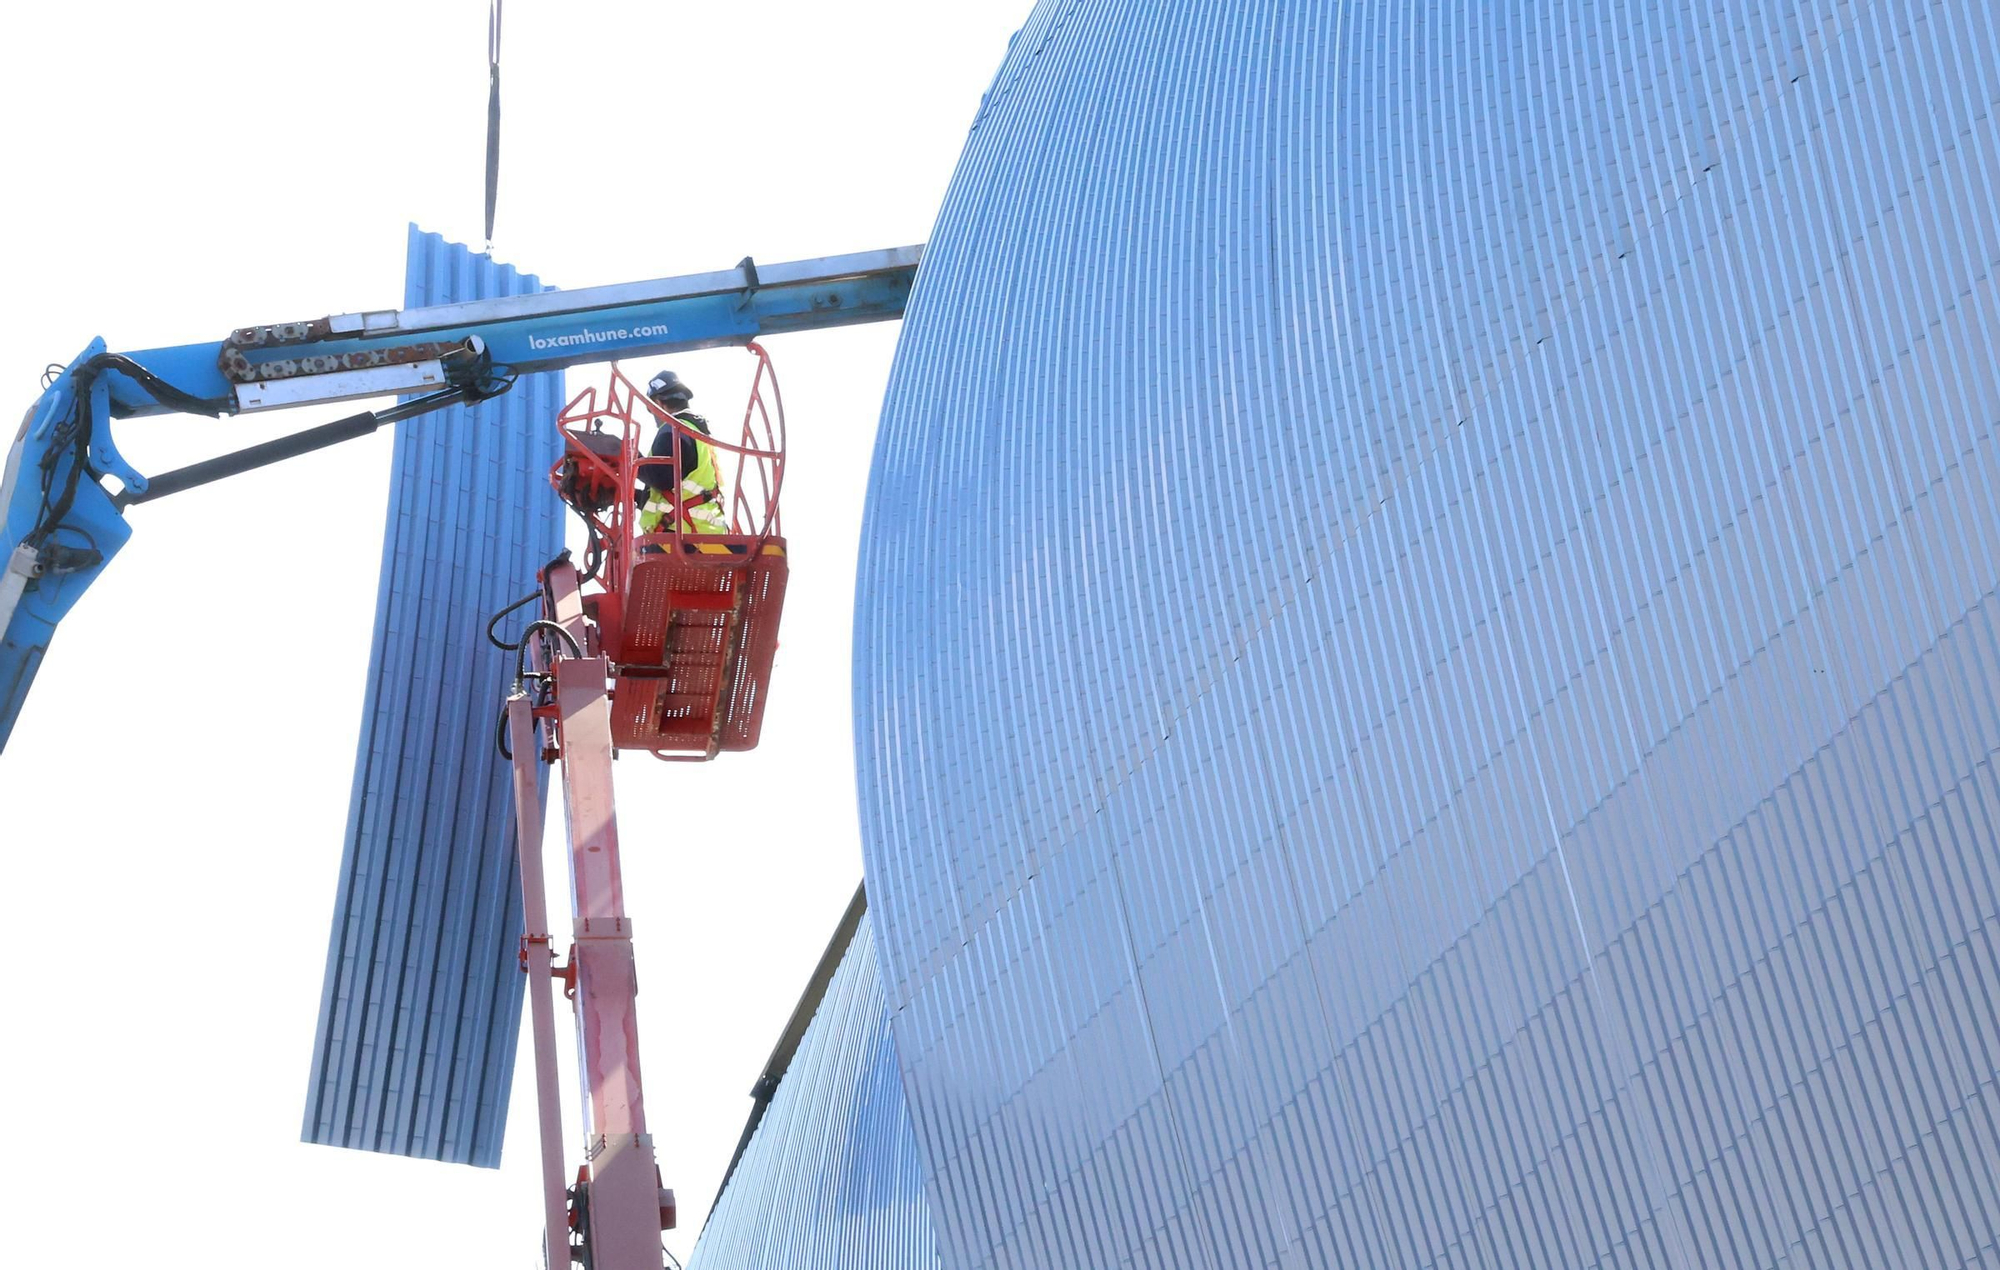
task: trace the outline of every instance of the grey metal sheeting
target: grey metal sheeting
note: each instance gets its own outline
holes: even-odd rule
[[[495,718],[512,670],[511,659],[485,639],[488,617],[535,585],[535,571],[562,547],[560,507],[545,476],[558,454],[553,420],[561,407],[562,375],[526,376],[499,399],[397,424],[381,584],[357,765],[303,1129],[305,1141],[492,1167],[499,1162],[523,999],[516,955],[521,922],[509,785],[494,746]],[[538,279],[411,226],[405,305],[427,305],[539,291]]]
[[[936,1238],[923,1188],[923,1168],[905,1104],[867,917],[863,915],[786,1072],[689,1257],[688,1270],[832,1270],[931,1270],[938,1265]]]
[[[857,731],[871,917],[946,1267],[2000,1266],[2000,858],[2000,294],[2000,9],[1988,0],[1377,4],[1048,0],[1017,37],[985,103],[925,254],[884,408],[857,595]]]

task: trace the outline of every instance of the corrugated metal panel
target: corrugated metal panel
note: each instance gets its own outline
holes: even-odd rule
[[[929,242],[886,403],[858,588],[856,700],[871,913],[946,1266],[1947,1266],[2000,1264],[2000,1010],[2000,699],[2000,12],[1990,3],[1343,4],[1047,1],[1011,46]]]
[[[303,1133],[306,1141],[493,1167],[500,1156],[522,999],[516,958],[520,919],[509,786],[493,745],[497,713],[512,663],[484,637],[488,617],[535,585],[535,571],[562,548],[561,509],[545,478],[557,452],[552,421],[562,406],[562,375],[525,376],[503,398],[398,424],[370,675]],[[539,291],[538,279],[411,226],[405,305],[426,305]]]
[[[842,1270],[932,1270],[939,1265],[936,1238],[925,1198],[922,1166],[904,1096],[865,914],[768,1108],[706,1223],[689,1262],[689,1270]]]

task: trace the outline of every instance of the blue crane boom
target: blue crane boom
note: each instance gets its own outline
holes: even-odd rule
[[[903,313],[921,254],[920,245],[761,266],[747,259],[731,269],[672,278],[412,309],[377,311],[240,329],[221,341],[114,354],[98,339],[48,383],[0,462],[0,750],[4,745],[57,625],[130,536],[126,507],[373,431],[377,426],[457,402],[475,402],[502,393],[516,375],[604,361],[747,343],[761,336],[891,319]],[[361,414],[149,480],[119,456],[111,421],[165,413],[236,414],[391,394],[408,398],[392,409]]]

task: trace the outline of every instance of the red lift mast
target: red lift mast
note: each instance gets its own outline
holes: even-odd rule
[[[728,509],[727,533],[695,533],[686,519],[672,518],[653,535],[640,532],[636,503],[645,476],[658,488],[681,489],[678,443],[661,459],[646,456],[647,437],[661,430],[693,437],[695,431],[648,400],[615,366],[608,386],[575,396],[557,420],[566,448],[550,479],[584,520],[590,542],[582,570],[565,556],[543,571],[541,614],[523,637],[523,675],[507,706],[524,908],[522,968],[529,973],[549,1265],[561,1270],[574,1258],[591,1270],[661,1270],[661,1231],[674,1225],[673,1193],[661,1186],[643,1106],[632,929],[624,907],[612,774],[614,752],[640,749],[664,758],[696,761],[756,746],[788,575],[777,510],[783,475],[784,419],[775,377],[765,350],[751,343],[758,365],[739,438],[699,437],[713,452]],[[557,966],[547,918],[535,765],[545,760],[560,765],[573,887],[573,938],[566,966]],[[584,1164],[566,1189],[550,980],[563,979],[574,1005],[588,1106]]]

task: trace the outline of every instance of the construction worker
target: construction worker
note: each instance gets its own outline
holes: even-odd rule
[[[730,532],[716,469],[715,448],[702,438],[711,435],[706,418],[689,410],[693,392],[674,371],[663,370],[648,383],[647,397],[696,436],[663,422],[647,451],[652,458],[677,457],[677,469],[665,463],[643,465],[639,470],[644,488],[639,509],[639,529],[642,534],[678,532],[695,535],[722,534]],[[689,551],[727,551],[726,546],[703,547],[684,543]]]

